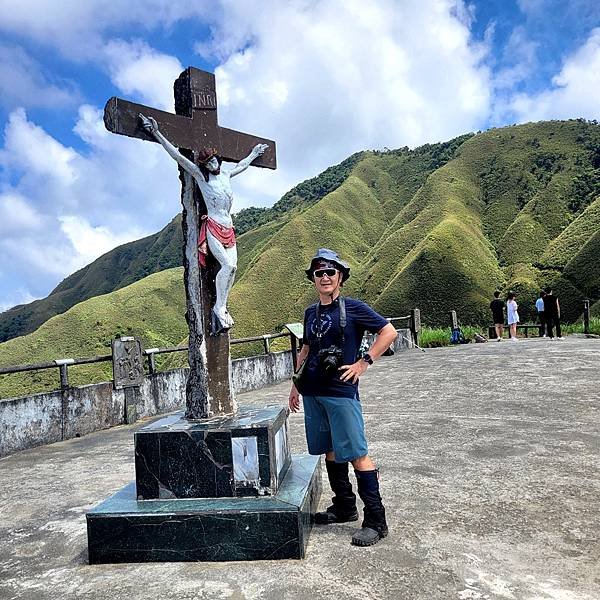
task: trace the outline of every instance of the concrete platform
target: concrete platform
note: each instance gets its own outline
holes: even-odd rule
[[[378,363],[365,376],[361,390],[371,452],[381,469],[383,495],[389,516],[390,536],[374,547],[363,549],[349,546],[352,524],[313,529],[305,560],[215,563],[175,563],[87,565],[85,511],[133,478],[133,427],[122,427],[28,451],[0,460],[0,599],[88,598],[93,599],[300,599],[451,599],[598,600],[600,590],[600,340],[570,337],[564,342],[534,339],[402,353]],[[287,401],[287,384],[242,395],[242,403],[264,405]],[[290,418],[291,449],[294,454],[305,450],[301,414]],[[320,506],[326,506],[329,495],[324,491]]]

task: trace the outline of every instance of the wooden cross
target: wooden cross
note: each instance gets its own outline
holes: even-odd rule
[[[184,279],[186,294],[186,317],[189,327],[189,350],[188,355],[190,370],[186,390],[186,418],[195,420],[222,414],[234,413],[236,408],[231,379],[229,333],[212,337],[210,312],[215,300],[214,279],[219,267],[216,261],[209,261],[206,268],[199,269],[197,244],[200,219],[207,211],[199,189],[192,177],[180,168],[182,188],[184,251]],[[275,142],[218,126],[217,99],[214,74],[190,67],[179,75],[174,85],[176,115],[114,97],[107,102],[104,113],[104,121],[107,129],[114,133],[154,142],[154,138],[143,129],[138,115],[152,116],[157,121],[160,131],[192,161],[203,147],[215,148],[224,161],[238,162],[247,156],[257,143],[269,144],[268,150],[251,164],[257,166],[276,169]]]
[[[108,100],[104,113],[104,121],[107,129],[114,133],[155,142],[154,138],[142,128],[139,117],[139,113],[154,117],[159,126],[160,130],[171,143],[180,148],[195,152],[205,147],[215,147],[224,161],[237,162],[246,157],[254,146],[259,143],[267,143],[269,147],[265,153],[254,161],[252,165],[276,169],[275,142],[218,126],[215,75],[189,66],[179,77],[174,84],[176,114],[163,111],[114,97]]]

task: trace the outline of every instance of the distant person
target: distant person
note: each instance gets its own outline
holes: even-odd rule
[[[490,304],[490,308],[492,312],[494,325],[497,338],[497,341],[501,341],[502,339],[504,327],[504,302],[500,298],[500,291],[494,291],[494,298]]]
[[[541,290],[538,298],[535,304],[538,315],[540,326],[539,336],[545,338],[547,337],[546,332],[545,307],[544,309],[544,298],[546,294],[545,290]]]
[[[507,322],[509,326],[510,334],[510,339],[513,341],[518,341],[517,336],[517,325],[520,319],[518,312],[518,305],[516,301],[516,295],[512,292],[510,292],[507,297]]]
[[[548,337],[552,340],[554,327],[556,327],[557,338],[560,340],[564,339],[561,334],[560,317],[560,306],[558,298],[554,295],[551,287],[547,287],[545,290],[546,294],[543,299],[547,333]]]

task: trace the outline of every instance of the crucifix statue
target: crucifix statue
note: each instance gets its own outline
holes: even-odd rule
[[[186,419],[198,419],[235,412],[236,407],[231,382],[228,330],[234,323],[227,309],[227,300],[235,275],[237,256],[231,213],[233,197],[229,179],[245,170],[251,165],[276,169],[275,142],[224,128],[218,125],[216,88],[213,74],[190,67],[179,76],[174,85],[176,115],[113,97],[107,102],[104,115],[105,125],[110,132],[160,143],[179,165],[182,188],[184,251],[184,278],[186,294],[186,317],[189,327],[189,360],[190,370],[186,390]],[[221,170],[221,160],[238,163],[230,170]]]
[[[237,264],[237,252],[231,211],[233,198],[230,182],[230,178],[246,170],[252,162],[268,148],[268,144],[257,144],[246,158],[240,161],[232,170],[221,171],[221,162],[215,148],[202,148],[196,164],[179,152],[160,131],[155,118],[139,114],[140,120],[143,126],[165,149],[186,173],[192,176],[199,188],[205,203],[207,214],[202,216],[198,243],[199,261],[202,267],[206,266],[206,259],[209,250],[220,265],[215,281],[216,293],[216,301],[212,311],[212,334],[221,334],[231,328],[233,321],[226,307],[228,296],[234,281]]]

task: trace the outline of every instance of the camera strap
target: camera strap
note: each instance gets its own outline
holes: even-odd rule
[[[345,329],[347,321],[345,298],[341,295],[337,297],[339,309],[339,323],[341,334],[341,343],[343,349],[345,346]],[[316,334],[319,352],[322,348],[321,341],[323,334],[321,330],[320,309],[320,302],[316,302],[316,316],[317,332]]]

